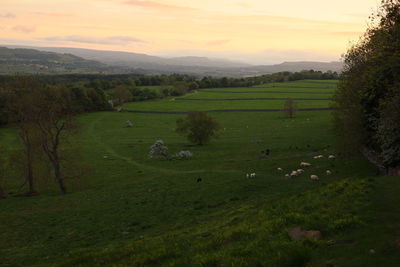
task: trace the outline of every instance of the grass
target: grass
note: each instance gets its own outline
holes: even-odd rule
[[[0,265],[11,266],[41,265],[90,266],[189,266],[299,266],[307,264],[311,266],[372,266],[381,261],[387,266],[395,266],[399,259],[394,243],[398,235],[398,199],[399,179],[387,177],[374,178],[375,169],[362,159],[313,160],[312,155],[333,153],[334,140],[330,128],[330,111],[301,112],[293,119],[286,118],[279,112],[217,113],[211,115],[222,123],[223,130],[219,139],[205,146],[192,146],[174,131],[175,120],[183,115],[104,112],[87,114],[79,118],[82,128],[72,143],[82,150],[81,162],[88,170],[82,179],[68,181],[70,193],[64,196],[59,195],[53,183],[39,185],[40,195],[29,198],[11,198],[0,202]],[[149,146],[157,139],[163,139],[171,153],[187,149],[195,155],[192,160],[178,161],[148,159]],[[128,104],[133,108],[188,110],[193,108],[193,102],[161,100]],[[295,242],[287,238],[286,229],[294,226],[323,231],[323,240]],[[13,128],[0,130],[5,151],[12,151],[19,147]],[[298,178],[288,180],[283,177],[285,173],[298,167],[301,161],[309,161],[314,165]],[[286,85],[292,85],[322,87],[320,82],[303,81]],[[236,101],[241,108],[254,108],[258,101]],[[210,102],[214,109],[232,105],[230,101]],[[9,177],[7,185],[8,191],[15,191],[17,183]],[[270,158],[262,160],[260,150],[271,149]],[[311,182],[308,178],[312,173],[321,177],[320,182]],[[245,179],[247,172],[257,172],[257,179]],[[129,119],[133,124],[133,128],[124,128],[124,122]],[[327,246],[329,240],[337,240],[339,245]],[[273,101],[263,101],[264,108],[269,108]],[[333,170],[333,175],[325,176],[326,169]],[[326,86],[335,86],[329,82],[319,90],[324,91]],[[351,240],[350,244],[341,244],[342,240]],[[374,255],[367,251],[372,248],[377,251]],[[276,171],[278,167],[284,168],[285,172]],[[238,90],[254,90],[254,88],[242,88]],[[202,182],[197,183],[197,178],[202,178]]]

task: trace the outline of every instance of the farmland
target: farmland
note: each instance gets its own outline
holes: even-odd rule
[[[85,175],[69,182],[70,193],[61,197],[52,182],[42,182],[39,196],[28,198],[11,198],[0,202],[0,264],[7,266],[44,265],[89,266],[121,265],[152,266],[168,265],[173,266],[301,266],[308,263],[312,266],[383,266],[394,266],[400,260],[395,245],[397,237],[391,230],[399,228],[397,207],[390,204],[400,200],[393,188],[400,187],[399,179],[376,176],[375,168],[362,158],[345,159],[336,154],[331,124],[331,105],[336,82],[328,81],[300,81],[241,88],[205,89],[180,97],[170,97],[160,100],[126,103],[122,110],[138,112],[101,112],[86,114],[78,117],[82,128],[73,139],[73,145],[79,148],[82,162],[86,169]],[[175,132],[176,119],[185,115],[161,112],[186,112],[191,110],[218,111],[210,114],[223,126],[219,138],[204,146],[194,146]],[[193,159],[176,161],[148,158],[149,147],[158,139],[163,139],[171,154],[188,149],[194,154]],[[323,240],[291,241],[287,234],[287,229],[296,226],[322,231]],[[19,148],[14,128],[1,129],[3,151],[11,153]],[[294,98],[300,110],[294,118],[288,118],[281,112],[251,111],[259,109],[281,109],[286,98]],[[313,163],[299,178],[287,179],[284,174],[298,168],[301,161]],[[17,189],[19,184],[10,179],[6,187]],[[247,180],[246,173],[256,172],[257,178]],[[309,180],[311,174],[319,175],[320,181],[314,182]],[[267,148],[271,154],[266,157],[260,153]],[[139,111],[157,111],[161,114],[146,114]],[[133,127],[125,128],[126,120],[132,121]],[[392,208],[391,212],[378,208],[383,205]],[[335,160],[327,159],[330,154],[337,155]],[[325,155],[322,159],[312,159],[319,154]],[[309,108],[323,109],[312,111],[300,111]],[[325,175],[328,169],[332,171],[332,175]]]

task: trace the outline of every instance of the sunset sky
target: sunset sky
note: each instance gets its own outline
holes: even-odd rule
[[[356,41],[366,28],[369,16],[378,6],[380,0],[236,0],[153,0],[149,1],[143,0],[0,0],[0,44],[77,47],[94,49],[124,51],[166,56],[177,56],[192,55],[234,59],[257,64],[278,63],[284,61],[311,60],[328,61],[340,59],[340,55],[346,51],[351,41]]]

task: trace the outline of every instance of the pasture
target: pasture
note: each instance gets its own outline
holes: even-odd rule
[[[397,239],[387,227],[400,228],[394,209],[400,209],[392,203],[400,199],[393,188],[400,188],[399,179],[375,177],[375,168],[362,158],[344,159],[338,156],[334,149],[335,140],[331,128],[331,110],[299,111],[294,119],[286,118],[282,112],[219,112],[210,114],[222,124],[221,137],[204,146],[194,146],[175,132],[175,122],[182,114],[155,114],[120,112],[101,112],[82,115],[78,118],[82,128],[73,139],[73,145],[80,148],[81,162],[87,169],[85,176],[67,183],[70,193],[60,196],[53,182],[40,185],[40,195],[28,198],[11,198],[0,201],[0,265],[8,266],[47,265],[80,266],[294,266],[378,266],[393,266],[400,260],[394,243]],[[202,90],[180,97],[152,101],[128,103],[122,107],[126,110],[171,112],[175,111],[239,109],[278,109],[283,107],[284,99],[288,97],[294,98],[299,108],[329,108],[336,83],[331,81],[301,81],[272,84],[248,88],[223,88]],[[158,139],[162,139],[172,154],[187,149],[193,153],[193,159],[172,161],[148,158],[149,147]],[[323,240],[291,241],[287,234],[287,229],[296,226],[322,231]],[[14,128],[1,129],[3,152],[8,153],[19,148]],[[285,178],[285,174],[297,169],[302,161],[313,163],[302,175],[291,179]],[[15,191],[20,183],[10,179],[6,183],[7,191]],[[320,181],[310,181],[311,174],[319,175]],[[256,178],[246,179],[246,173],[257,173]],[[134,123],[132,128],[125,128],[126,119]],[[263,157],[261,152],[270,149],[269,157]],[[330,153],[337,156],[335,160],[328,160]],[[380,209],[381,205],[390,206],[392,210]],[[325,155],[323,159],[312,159],[319,154]],[[368,252],[372,248],[376,249],[374,255]],[[332,170],[332,175],[326,175],[326,170]]]

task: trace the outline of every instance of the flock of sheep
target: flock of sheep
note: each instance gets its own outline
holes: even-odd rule
[[[301,168],[296,170],[293,170],[289,173],[285,174],[285,177],[288,178],[293,178],[297,177],[303,173],[304,173],[304,169],[301,169],[304,168],[311,167],[312,165],[311,163],[305,162],[301,162],[300,165]],[[317,175],[313,174],[311,175],[310,176],[310,180],[314,181],[318,181],[319,179],[319,177]],[[256,173],[247,173],[246,176],[246,178],[254,178],[256,177]],[[318,156],[314,156],[313,159],[320,159],[324,158],[324,155],[316,155]],[[330,160],[334,160],[336,157],[333,155],[329,155],[328,158]],[[330,170],[326,170],[326,175],[331,175],[332,173],[332,171]],[[281,172],[284,170],[280,167],[276,169]]]

